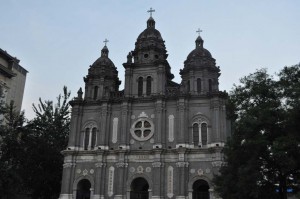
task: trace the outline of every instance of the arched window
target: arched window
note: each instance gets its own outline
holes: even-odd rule
[[[93,99],[96,100],[98,96],[98,86],[95,86],[94,89]]]
[[[206,123],[202,123],[201,126],[201,139],[202,145],[207,145],[207,136],[208,138],[207,132],[208,132],[207,128],[207,124]]]
[[[212,90],[212,80],[210,78],[208,82],[209,84],[209,92],[213,91]]]
[[[193,142],[195,146],[198,146],[199,144],[199,127],[198,123],[195,123],[193,126]]]
[[[187,84],[187,92],[190,92],[190,81],[188,79]]]
[[[201,79],[199,78],[197,78],[197,92],[200,93],[201,91]]]
[[[138,96],[142,96],[143,94],[143,77],[139,77],[138,80]]]
[[[84,143],[84,150],[88,150],[89,142],[90,132],[90,128],[86,128],[85,130]]]
[[[85,128],[84,135],[84,150],[90,150],[95,148],[97,136],[97,129],[93,124],[89,124],[91,125],[87,125],[89,126]]]
[[[92,134],[91,138],[92,136],[91,145],[91,149],[94,149],[96,141],[96,136],[97,128],[94,127],[92,130]]]
[[[153,79],[149,76],[147,77],[146,86],[146,94],[148,97],[151,93],[151,79]]]

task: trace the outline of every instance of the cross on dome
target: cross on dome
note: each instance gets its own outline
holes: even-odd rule
[[[151,6],[150,10],[146,11],[150,13],[150,17],[152,17],[152,12],[154,12],[156,11],[152,9],[152,8]]]
[[[109,41],[110,40],[105,39],[103,42],[105,43],[105,47]]]
[[[199,35],[200,37],[200,34],[202,31],[199,27],[197,31],[196,31]]]

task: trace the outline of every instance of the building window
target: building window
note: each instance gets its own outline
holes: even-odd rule
[[[192,130],[193,132],[193,142],[195,146],[206,146],[208,142],[208,126],[206,122],[200,122],[202,121],[195,123],[194,122]]]
[[[88,128],[85,129],[84,144],[84,150],[88,150],[89,143],[90,129]]]
[[[197,78],[197,92],[200,93],[201,93],[201,79],[199,78]]]
[[[85,128],[84,135],[84,150],[90,150],[95,148],[96,142],[97,132],[97,128],[92,126],[91,124],[89,127]]]
[[[199,127],[198,123],[195,123],[193,126],[193,142],[195,146],[198,146],[199,144]]]
[[[91,149],[94,149],[96,141],[96,136],[97,128],[94,127],[92,130],[92,134],[91,139],[92,137],[91,144]]]
[[[209,92],[213,91],[212,90],[212,80],[210,78],[208,82],[209,84]]]
[[[98,86],[95,86],[94,89],[93,99],[96,100],[98,95]]]
[[[139,141],[145,141],[149,139],[153,136],[154,130],[154,126],[153,122],[145,118],[140,118],[133,124],[131,130],[131,134],[133,138]]]
[[[190,81],[188,79],[187,84],[187,92],[190,92]]]
[[[202,145],[207,145],[207,136],[208,138],[207,134],[208,130],[207,129],[207,124],[206,123],[202,123],[201,126],[201,139]]]
[[[147,78],[146,85],[146,94],[148,97],[151,93],[151,83],[152,79],[149,75]]]
[[[140,77],[138,79],[138,96],[142,96],[143,92],[143,79],[144,78]]]

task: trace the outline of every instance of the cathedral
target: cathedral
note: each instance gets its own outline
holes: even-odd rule
[[[60,199],[206,199],[217,199],[212,182],[213,175],[217,174],[223,160],[222,151],[225,142],[230,133],[230,124],[226,117],[226,106],[227,94],[219,90],[219,82],[220,70],[210,52],[204,48],[204,42],[200,35],[195,39],[195,47],[188,55],[180,72],[181,82],[177,83],[171,80],[175,77],[167,60],[168,56],[164,41],[160,33],[155,27],[155,20],[151,17],[154,10],[150,9],[150,17],[147,21],[146,29],[137,37],[134,50],[128,53],[127,60],[123,65],[125,72],[125,83],[123,91],[119,89],[120,82],[117,69],[109,56],[109,51],[105,40],[105,45],[101,51],[101,56],[88,68],[88,73],[84,78],[85,85],[84,93],[80,87],[77,96],[70,103],[72,107],[71,122],[71,130],[67,148],[62,152],[64,156],[63,173]]]

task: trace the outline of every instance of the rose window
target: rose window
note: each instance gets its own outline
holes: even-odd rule
[[[139,119],[132,125],[131,132],[132,135],[136,140],[143,141],[147,140],[151,138],[154,132],[154,127],[153,123],[149,120],[143,119]]]

